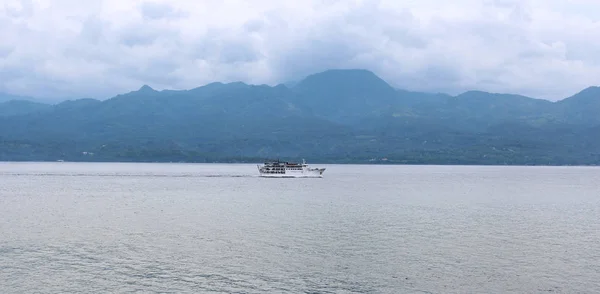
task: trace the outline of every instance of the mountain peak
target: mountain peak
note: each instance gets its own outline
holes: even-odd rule
[[[332,89],[342,89],[353,90],[357,88],[361,89],[370,88],[375,88],[386,91],[393,92],[394,90],[389,84],[370,71],[363,69],[333,69],[310,75],[305,78],[293,87],[300,89],[310,87],[319,86]]]
[[[530,100],[532,99],[537,100],[542,100],[525,96],[516,94],[497,93],[478,90],[472,90],[463,93],[459,95],[455,96],[455,98],[471,100],[488,99],[501,99],[505,100],[509,99],[513,100],[517,99],[524,100]],[[544,100],[548,102],[550,101]]]
[[[145,84],[137,91],[142,92],[150,92],[150,91],[154,92],[155,90],[146,84]]]
[[[2,102],[14,100],[25,100],[34,101],[35,99],[31,97],[25,96],[16,95],[0,92],[0,102]],[[36,100],[35,102],[37,102]]]
[[[494,93],[487,92],[479,90],[471,90],[464,92],[456,96],[465,96],[480,95],[491,94],[493,95]]]
[[[600,101],[600,87],[596,86],[592,86],[583,90],[572,96],[560,101],[561,102],[584,102],[586,103],[594,101]]]
[[[591,86],[579,92],[579,94],[587,94],[596,95],[600,95],[600,87],[596,86]]]
[[[362,69],[333,69],[308,76],[292,88],[304,105],[313,110],[315,114],[333,119],[337,122],[340,122],[351,116],[362,112],[366,109],[383,109],[395,100],[397,94],[394,88],[372,72]]]
[[[318,78],[333,78],[354,79],[379,80],[383,82],[379,77],[372,72],[368,70],[364,69],[332,69],[321,72],[313,74],[306,77],[301,83],[307,80]]]

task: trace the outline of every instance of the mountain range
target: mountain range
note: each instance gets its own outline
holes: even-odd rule
[[[314,74],[292,84],[272,86],[235,83],[214,83],[188,90],[155,90],[146,85],[137,90],[102,101],[93,99],[70,100],[55,104],[46,104],[20,97],[0,96],[0,159],[1,161],[44,161],[53,160],[80,161],[225,162],[257,162],[267,158],[276,158],[336,163],[469,164],[558,165],[595,165],[600,163],[600,115],[600,87],[590,87],[572,96],[556,102],[517,95],[471,91],[455,96],[445,94],[416,92],[396,89],[370,71],[358,69],[354,70],[330,70]]]

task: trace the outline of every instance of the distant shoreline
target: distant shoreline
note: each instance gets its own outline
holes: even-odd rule
[[[343,162],[321,161],[306,162],[312,165],[362,165],[385,166],[478,166],[501,167],[596,167],[600,166],[599,164],[494,164],[472,163],[462,163],[458,162],[454,163],[401,163],[390,161],[392,162]],[[261,161],[108,161],[76,161],[58,160],[54,161],[50,160],[0,160],[0,163],[89,163],[103,163],[126,164],[246,164],[250,165],[255,164],[261,164],[265,162]],[[295,162],[298,160],[284,160],[291,162]]]

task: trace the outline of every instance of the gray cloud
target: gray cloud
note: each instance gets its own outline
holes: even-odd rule
[[[33,4],[32,0],[20,0],[22,1],[17,1],[13,3],[9,2],[4,4],[4,7],[6,15],[16,18],[26,17],[30,17],[32,15],[33,9]]]
[[[5,58],[9,56],[15,49],[15,47],[7,44],[0,44],[0,58]]]
[[[106,98],[148,84],[155,88],[186,89],[216,81],[277,84],[330,68],[365,68],[373,71],[394,86],[410,90],[439,91],[455,94],[468,90],[480,90],[515,93],[550,99],[564,98],[588,86],[600,84],[600,55],[599,26],[600,1],[574,0],[567,5],[561,0],[468,0],[448,1],[426,0],[406,2],[391,0],[367,0],[345,1],[301,0],[276,2],[267,0],[245,1],[241,0],[211,1],[183,0],[179,1],[153,0],[142,2],[130,0],[101,0],[90,3],[73,0],[40,1],[12,0],[0,8],[0,90],[15,94],[72,98],[83,97]]]
[[[177,18],[185,16],[186,14],[173,8],[170,4],[150,1],[144,1],[140,6],[141,12],[144,18],[155,20],[159,19],[172,18]]]

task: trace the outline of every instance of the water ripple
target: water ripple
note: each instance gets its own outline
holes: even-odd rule
[[[452,167],[336,167],[327,168],[333,173],[320,181],[278,180],[264,181],[245,175],[247,168],[230,170],[228,165],[204,167],[199,171],[193,166],[169,165],[127,165],[125,172],[122,165],[105,165],[89,168],[84,164],[61,165],[59,172],[29,164],[0,174],[0,293],[11,293],[386,293],[600,293],[600,252],[597,248],[600,241],[600,188],[596,180],[600,174],[593,169],[553,169]]]

